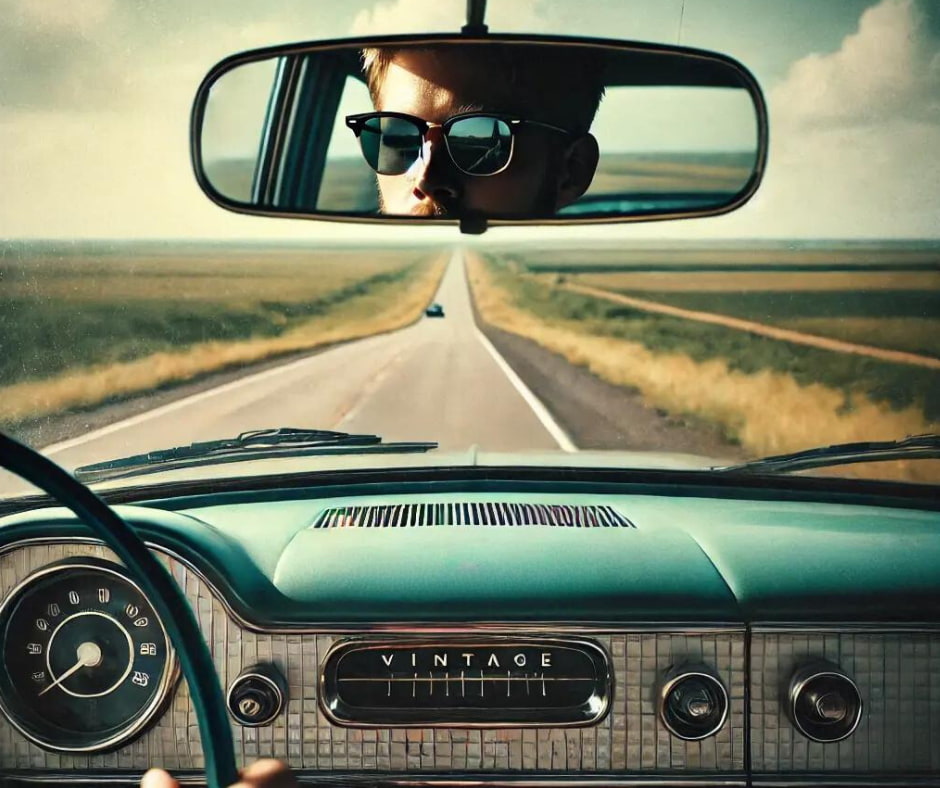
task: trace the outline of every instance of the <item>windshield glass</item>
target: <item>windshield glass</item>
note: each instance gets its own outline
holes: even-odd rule
[[[769,105],[770,147],[765,179],[753,200],[725,217],[615,226],[496,228],[479,237],[459,235],[454,227],[353,225],[241,216],[214,206],[198,189],[189,161],[188,124],[193,95],[209,67],[232,52],[294,40],[457,30],[464,21],[464,0],[427,4],[406,0],[355,0],[341,4],[294,2],[56,4],[7,0],[0,20],[0,427],[68,468],[271,428],[292,427],[377,435],[387,442],[436,442],[439,448],[401,458],[393,451],[356,456],[354,445],[291,460],[306,469],[473,461],[476,452],[512,453],[506,462],[704,468],[839,443],[895,440],[940,429],[940,6],[932,0],[845,0],[836,4],[771,0],[611,0],[592,4],[490,0],[486,19],[494,31],[619,37],[717,50],[738,59],[756,75]],[[355,139],[341,126],[333,131],[354,175],[328,184],[338,200],[393,199],[410,206],[404,164],[362,160]],[[937,484],[940,460],[905,459],[813,469],[818,473]],[[658,119],[637,117],[602,100],[592,132],[601,150],[628,144],[632,126],[652,151]],[[475,155],[482,132],[464,131],[464,168],[479,190],[508,160],[508,131],[495,164]],[[245,114],[242,149],[252,149],[272,69],[262,68],[247,101],[227,105]],[[234,158],[217,162],[212,175],[239,194],[252,189],[251,178]],[[654,157],[615,176],[643,184],[666,177]],[[360,108],[367,92],[359,82],[340,100]],[[408,80],[392,66],[386,77],[399,93]],[[710,180],[737,164],[708,161]],[[268,472],[256,453],[241,472]],[[382,156],[404,156],[389,133]],[[0,495],[23,487],[4,474]],[[511,155],[526,156],[522,133]]]

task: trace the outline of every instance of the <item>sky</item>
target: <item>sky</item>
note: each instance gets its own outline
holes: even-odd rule
[[[203,0],[0,0],[0,238],[165,238],[362,241],[366,230],[352,225],[238,216],[213,205],[200,192],[191,173],[188,149],[189,111],[198,83],[213,64],[231,52],[278,43],[378,33],[455,31],[463,23],[464,0]],[[769,102],[771,143],[766,180],[750,203],[729,216],[675,222],[580,228],[496,228],[486,237],[505,242],[537,234],[540,240],[662,238],[940,238],[940,2],[934,0],[506,0],[488,0],[487,21],[493,32],[537,32],[626,38],[715,49],[742,60],[757,77]],[[394,241],[458,239],[455,228],[369,227],[370,238]]]

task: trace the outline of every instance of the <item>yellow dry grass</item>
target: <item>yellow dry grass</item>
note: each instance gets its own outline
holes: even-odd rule
[[[847,409],[844,394],[822,385],[801,386],[793,377],[769,369],[750,375],[732,369],[722,360],[698,362],[683,354],[652,352],[641,344],[612,337],[592,336],[579,331],[575,323],[551,324],[513,305],[510,295],[495,284],[484,262],[471,255],[468,264],[469,281],[481,317],[501,329],[525,336],[611,383],[638,389],[650,405],[677,414],[692,414],[720,426],[730,437],[734,437],[751,457],[796,451],[821,444],[895,439],[901,436],[938,430],[940,424],[927,422],[919,408],[893,411],[874,403],[863,396],[853,397],[851,410]],[[940,479],[940,461],[883,462],[870,471],[867,467],[836,469],[840,475],[873,475],[884,478],[937,483]]]
[[[190,380],[206,373],[245,365],[289,353],[316,348],[399,329],[417,320],[437,289],[445,268],[446,258],[440,258],[417,268],[415,275],[400,283],[376,287],[367,294],[345,302],[329,313],[310,320],[276,337],[227,342],[214,341],[198,344],[177,352],[160,352],[128,362],[93,366],[73,371],[48,380],[24,382],[0,388],[0,423],[14,423],[76,408],[87,407],[132,394]]]

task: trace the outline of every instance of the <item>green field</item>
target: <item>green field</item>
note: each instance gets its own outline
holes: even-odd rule
[[[840,274],[845,289],[811,289],[813,274],[802,277],[803,290],[739,290],[685,291],[667,290],[663,291],[607,286],[595,280],[609,277],[584,277],[585,283],[621,293],[685,309],[720,314],[852,342],[940,358],[940,276],[934,277],[914,275],[915,279],[922,279],[923,289],[852,289],[858,275]],[[582,277],[574,277],[571,281],[581,281]]]
[[[879,257],[868,249],[858,256],[838,249],[832,256],[843,266],[856,266],[860,271],[826,271],[822,250],[799,256],[787,250],[760,249],[751,253],[756,262],[748,266],[743,249],[729,251],[730,265],[721,261],[718,249],[699,254],[709,261],[694,265],[694,250],[676,252],[643,251],[627,264],[615,265],[611,252],[599,254],[600,262],[584,254],[579,267],[568,254],[523,256],[517,253],[489,255],[490,265],[500,287],[511,293],[516,305],[553,323],[563,324],[580,332],[635,341],[655,351],[682,353],[698,361],[723,358],[734,369],[751,374],[767,369],[789,374],[802,385],[818,383],[843,391],[850,406],[852,396],[860,393],[898,409],[912,405],[922,408],[928,421],[940,418],[940,373],[927,369],[790,343],[723,327],[643,311],[564,289],[568,283],[578,282],[692,310],[719,313],[836,338],[936,356],[940,353],[940,274],[935,273],[936,252],[890,250],[892,257],[909,257],[906,265],[896,263],[885,273],[888,252]],[[814,267],[812,273],[780,272],[785,263]]]
[[[306,251],[293,248],[148,245],[69,245],[8,243],[0,247],[0,386],[50,378],[73,368],[134,360],[160,351],[175,350],[206,342],[277,336],[307,320],[344,310],[350,320],[357,319],[356,305],[362,296],[386,292],[391,297],[405,285],[428,258],[428,253],[408,249],[392,250],[355,249]]]

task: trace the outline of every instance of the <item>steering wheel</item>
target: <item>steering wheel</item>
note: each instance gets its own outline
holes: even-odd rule
[[[73,512],[119,557],[162,621],[175,649],[195,707],[204,755],[207,783],[212,788],[224,788],[238,781],[232,736],[222,692],[209,651],[192,610],[182,592],[162,564],[153,556],[133,529],[90,490],[54,463],[32,449],[0,433],[0,467],[9,471],[34,484]]]

